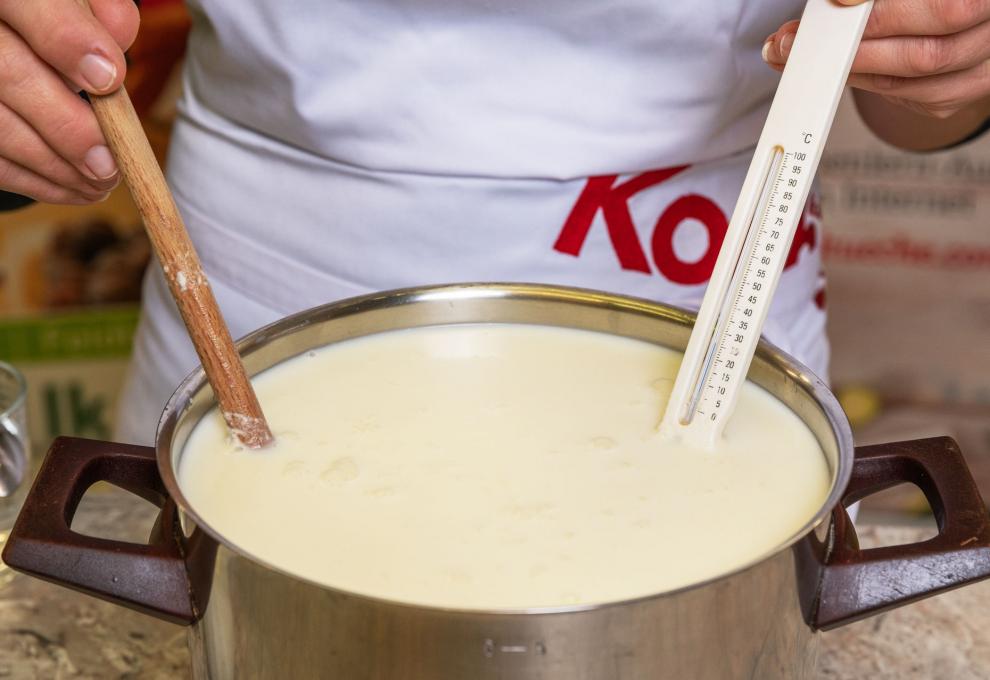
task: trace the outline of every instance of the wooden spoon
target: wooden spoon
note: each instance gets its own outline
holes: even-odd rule
[[[223,320],[210,286],[162,172],[126,90],[122,87],[114,93],[103,96],[90,95],[93,109],[141,216],[153,247],[161,264],[171,292],[218,401],[224,418],[232,434],[245,446],[255,449],[271,444],[273,437],[227,327]]]

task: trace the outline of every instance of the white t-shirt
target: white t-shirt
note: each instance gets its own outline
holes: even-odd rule
[[[287,0],[278,3],[190,0],[194,21],[178,122],[170,155],[169,178],[235,337],[292,312],[353,295],[404,286],[461,281],[529,281],[584,286],[695,308],[699,303],[778,79],[759,57],[764,38],[801,11],[801,0],[543,0]],[[121,411],[121,437],[150,442],[163,402],[196,361],[156,267],[145,286],[145,311]],[[766,326],[769,338],[822,374],[828,362],[820,288],[818,201],[811,199]]]

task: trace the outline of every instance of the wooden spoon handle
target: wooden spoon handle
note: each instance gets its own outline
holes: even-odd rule
[[[161,264],[171,292],[215,394],[228,427],[241,443],[251,448],[259,448],[273,442],[273,437],[216,301],[172,196],[127,92],[122,87],[114,93],[103,96],[90,95],[93,109],[141,216],[153,247]]]

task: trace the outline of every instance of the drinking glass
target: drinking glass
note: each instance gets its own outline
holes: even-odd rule
[[[27,428],[26,383],[20,372],[10,364],[0,361],[0,550],[4,544],[30,485],[30,474],[32,470],[30,448]],[[0,585],[7,583],[13,576],[13,572],[0,561]]]

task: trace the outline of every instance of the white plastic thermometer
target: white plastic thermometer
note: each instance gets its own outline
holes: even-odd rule
[[[711,448],[731,415],[745,379],[807,197],[873,2],[844,7],[833,0],[809,0],[721,249],[661,425],[661,433],[678,435],[697,445]]]

